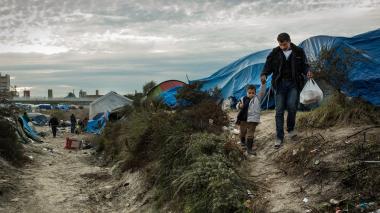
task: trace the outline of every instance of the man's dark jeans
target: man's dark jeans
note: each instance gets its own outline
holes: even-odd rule
[[[75,123],[71,123],[71,133],[75,133],[76,125]]]
[[[297,108],[299,99],[299,92],[297,88],[296,83],[290,80],[281,80],[277,87],[275,91],[275,105],[276,113],[275,117],[276,121],[276,125],[277,139],[284,140],[284,112],[286,108],[288,112],[287,121],[287,132],[294,131]]]
[[[57,131],[57,126],[53,126],[51,127],[52,129],[53,136],[55,139]]]

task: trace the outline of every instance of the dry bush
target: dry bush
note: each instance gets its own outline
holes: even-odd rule
[[[16,165],[21,165],[26,159],[24,155],[24,150],[22,144],[18,142],[18,137],[17,137],[15,129],[11,126],[7,120],[1,120],[0,118],[0,156],[12,162]]]
[[[327,98],[321,106],[309,112],[299,113],[298,118],[297,124],[300,129],[313,128],[326,128],[331,127],[337,125],[347,125],[380,124],[380,109],[370,104],[359,99],[350,99],[341,94],[342,93],[337,93]]]

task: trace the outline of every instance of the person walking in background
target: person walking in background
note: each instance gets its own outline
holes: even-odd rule
[[[71,127],[71,133],[73,133],[74,135],[75,131],[75,130],[77,122],[76,118],[74,114],[73,113],[70,117]]]
[[[27,113],[28,112],[24,112],[22,116],[24,120],[28,123],[31,121]]]
[[[59,124],[59,122],[56,116],[52,115],[51,119],[49,121],[49,126],[51,127],[54,139],[55,137],[56,139],[57,129],[57,128]]]

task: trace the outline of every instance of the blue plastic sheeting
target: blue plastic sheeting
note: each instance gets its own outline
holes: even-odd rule
[[[182,88],[182,86],[176,86],[178,87],[174,87],[160,94],[160,97],[163,103],[168,106],[170,107],[174,107],[177,106],[177,101],[176,97],[178,89]]]
[[[38,109],[41,109],[50,110],[54,108],[49,104],[40,104],[39,106],[38,104]]]
[[[322,47],[335,48],[338,50],[345,48],[364,51],[360,57],[366,60],[355,63],[353,67],[349,72],[348,78],[349,80],[348,84],[343,90],[346,94],[352,97],[360,97],[376,106],[380,106],[380,96],[378,91],[380,91],[380,29],[372,31],[349,38],[344,37],[318,36],[310,38],[302,42],[299,46],[305,49],[304,50],[310,62],[317,58]],[[272,49],[267,49],[249,55],[239,59],[214,73],[209,77],[189,82],[199,81],[203,83],[202,89],[206,91],[211,90],[216,87],[220,88],[224,99],[232,96],[238,99],[245,95],[245,85],[252,84],[259,88],[260,82],[260,74],[264,65],[267,56]],[[267,91],[270,87],[271,75],[267,82]],[[269,106],[273,106],[274,102],[271,99],[268,103]],[[266,105],[267,99],[265,99],[263,105]],[[349,87],[353,89],[345,89]]]
[[[32,118],[32,122],[34,125],[43,126],[47,125],[49,121],[49,118],[44,115],[38,115]]]
[[[28,137],[35,141],[40,142],[41,142],[40,136],[39,138],[37,131],[36,133],[30,126],[29,126],[27,121],[22,117],[24,116],[19,116],[19,121],[22,126],[23,130]]]
[[[58,104],[60,105],[55,106],[55,110],[56,109],[64,111],[68,111],[70,109],[70,105],[62,104]]]
[[[105,113],[100,113],[95,116],[94,117],[91,121],[90,119],[89,121],[86,128],[86,132],[96,134],[101,134],[106,125],[107,120],[108,121],[110,113],[108,112],[103,112]]]

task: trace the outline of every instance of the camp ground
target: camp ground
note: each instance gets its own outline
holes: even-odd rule
[[[372,1],[339,0],[335,1],[145,1],[61,1],[10,1],[0,4],[0,179],[0,213],[146,213],[267,213],[360,213],[380,213],[380,28],[379,3]]]

